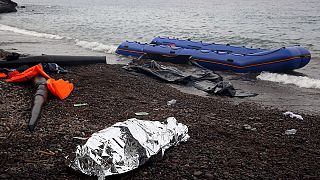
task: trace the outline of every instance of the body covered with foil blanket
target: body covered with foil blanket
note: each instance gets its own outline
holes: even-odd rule
[[[111,175],[124,173],[134,169],[143,164],[152,156],[157,154],[161,151],[163,156],[164,151],[171,146],[176,145],[180,142],[187,141],[189,137],[187,126],[177,122],[174,117],[169,117],[165,122],[140,120],[133,118],[123,122],[119,122],[110,127],[93,134],[84,145],[78,145],[76,152],[76,156],[70,165],[73,169],[78,170],[88,175],[95,175],[101,178]]]

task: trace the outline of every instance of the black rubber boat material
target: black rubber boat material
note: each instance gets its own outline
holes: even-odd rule
[[[210,70],[196,66],[183,65],[175,66],[162,65],[154,60],[138,59],[139,60],[134,60],[129,64],[123,67],[123,68],[127,70],[145,74],[151,76],[155,77],[165,82],[183,85],[188,86],[192,86],[198,89],[206,92],[213,95],[217,95],[233,97],[248,97],[255,96],[258,94],[244,92],[240,90],[235,89],[230,82],[225,82],[221,76],[217,74]]]
[[[34,130],[37,123],[40,117],[42,108],[46,102],[47,100],[48,94],[48,90],[46,85],[46,81],[47,81],[44,77],[40,76],[37,76],[32,79],[32,80],[34,87],[35,85],[36,90],[34,96],[33,104],[31,112],[31,117],[29,121],[28,126],[29,130],[32,131]]]
[[[16,60],[7,61],[3,60],[0,61],[0,66],[1,68],[8,67],[15,67],[23,65],[31,65],[29,66],[35,65],[39,63],[56,63],[60,65],[79,65],[88,64],[103,63],[107,63],[106,56],[71,56],[51,55],[44,55],[42,56],[33,56],[23,57]]]

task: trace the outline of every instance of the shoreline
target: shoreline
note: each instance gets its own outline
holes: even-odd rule
[[[124,174],[110,177],[113,179],[228,179],[247,178],[277,179],[286,178],[290,179],[315,178],[320,176],[319,152],[320,146],[320,128],[319,115],[301,114],[305,120],[301,121],[284,116],[283,111],[272,107],[262,107],[245,98],[235,104],[232,98],[214,96],[206,97],[183,93],[167,84],[141,74],[132,74],[122,69],[122,65],[96,64],[83,66],[63,67],[70,72],[64,75],[52,74],[56,79],[62,78],[75,84],[75,89],[66,100],[61,101],[49,96],[49,101],[43,109],[41,117],[34,132],[30,133],[27,128],[33,90],[29,84],[9,84],[0,79],[0,120],[0,176],[9,179],[21,179],[25,178],[44,179],[49,177],[53,179],[77,179],[82,178],[96,179],[71,170],[65,158],[67,156],[72,157],[77,145],[85,143],[72,137],[88,137],[93,133],[119,122],[134,117],[147,120],[163,120],[171,116],[175,117],[177,121],[188,126],[189,130],[190,140],[166,151],[163,158],[152,160],[135,170]],[[20,39],[19,43],[8,35],[5,46],[5,50],[15,49],[19,52],[36,51],[31,45],[35,45],[41,49],[57,53],[60,41],[43,40],[35,38]],[[69,53],[80,52],[87,53],[81,48],[72,47],[63,51]],[[297,129],[297,134],[293,135],[284,134],[287,129]],[[176,99],[177,103],[172,107],[165,104],[172,99]],[[135,112],[148,112],[149,116],[134,116]],[[254,85],[249,82],[239,87],[244,90]],[[87,106],[73,107],[78,103],[87,103]],[[48,155],[42,152],[53,152]],[[248,130],[247,125],[253,127]],[[262,86],[261,91],[267,88]]]
[[[320,99],[316,97],[320,96],[320,92],[315,89],[300,88],[293,85],[286,85],[274,82],[260,81],[250,75],[219,72],[218,73],[224,77],[224,80],[229,81],[236,87],[245,91],[259,94],[258,96],[244,99],[234,98],[230,100],[235,103],[246,102],[246,101],[251,102],[267,107],[274,107],[282,110],[283,112],[290,111],[297,113],[320,115],[320,110],[318,106]],[[74,43],[67,40],[62,40],[48,39],[18,34],[12,32],[0,31],[0,36],[3,37],[0,42],[0,48],[9,51],[17,52],[23,54],[42,55],[40,54],[57,55],[70,55],[107,56],[107,58],[111,64],[126,64],[129,60],[123,59],[113,54],[108,54],[100,52],[91,51],[75,45]],[[202,92],[178,87],[177,89],[184,91],[190,94],[203,94]],[[320,59],[315,58],[312,63],[318,63]],[[314,70],[311,63],[309,68]]]
[[[0,48],[7,51],[14,51],[18,53],[24,54],[35,55],[49,54],[62,55],[66,55],[70,54],[77,55],[106,55],[102,52],[97,52],[86,49],[76,46],[73,42],[53,39],[48,39],[44,38],[25,35],[7,31],[1,31],[0,29],[0,34],[1,38],[0,43]]]

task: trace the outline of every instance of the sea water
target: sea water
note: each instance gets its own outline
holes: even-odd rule
[[[120,43],[126,40],[133,41],[150,42],[153,37],[160,36],[173,37],[183,39],[191,39],[197,41],[210,42],[268,49],[296,45],[300,45],[310,50],[312,54],[312,61],[302,69],[296,70],[290,75],[273,73],[256,75],[250,82],[255,81],[252,87],[249,82],[244,88],[250,87],[253,91],[257,91],[261,94],[259,97],[277,98],[279,96],[284,99],[285,103],[298,103],[302,107],[310,107],[320,102],[315,96],[319,96],[320,76],[320,0],[314,0],[230,0],[226,1],[216,0],[176,0],[172,1],[162,0],[63,0],[15,0],[20,6],[24,4],[25,8],[19,8],[17,13],[4,14],[0,16],[0,31],[22,34],[59,43],[66,43],[70,45],[60,49],[67,52],[66,47],[70,47],[72,53],[70,44],[94,52],[107,54],[110,59],[118,60],[119,56],[115,55],[115,50]],[[274,87],[293,90],[289,95],[287,90],[277,95],[277,92],[271,92]],[[227,79],[233,80],[242,75],[226,73]],[[271,86],[270,95],[265,95],[269,87],[261,88],[267,85]],[[291,97],[297,101],[291,102]],[[240,87],[247,83],[240,83]],[[266,81],[272,81],[271,85]],[[299,92],[293,96],[291,94]],[[278,103],[277,101],[271,103]]]

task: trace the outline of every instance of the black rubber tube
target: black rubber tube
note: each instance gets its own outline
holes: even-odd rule
[[[48,91],[45,78],[41,76],[35,76],[37,77],[33,78],[33,84],[36,88],[36,91],[35,91],[33,104],[31,112],[31,117],[29,121],[28,127],[30,131],[33,131],[39,119],[41,114],[41,110],[45,103],[46,103],[48,95]]]
[[[61,66],[66,65],[76,65],[89,64],[102,63],[106,63],[106,57],[104,56],[70,56],[50,55],[44,55],[42,56],[33,56],[21,58],[17,59],[19,60],[7,61],[0,61],[0,67],[4,68],[4,67],[8,68],[9,67],[15,67],[23,65],[35,65],[39,63],[56,63]]]

